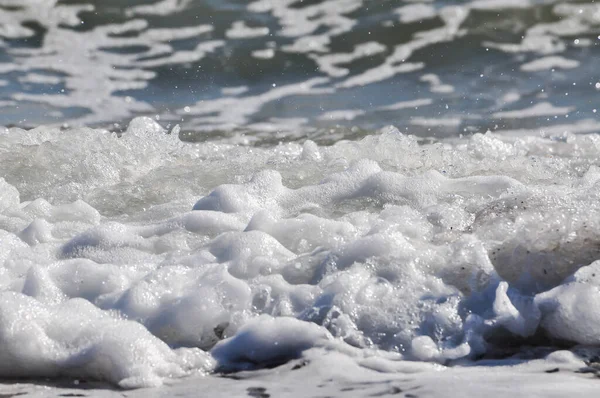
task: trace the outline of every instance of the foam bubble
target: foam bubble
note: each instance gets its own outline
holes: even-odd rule
[[[303,322],[293,318],[282,317],[274,318],[264,315],[249,322],[239,330],[235,337],[223,341],[217,344],[211,352],[218,362],[221,368],[230,369],[251,368],[256,364],[268,365],[279,362],[284,362],[299,357],[303,350],[317,346],[331,339],[331,335],[324,329],[312,323]]]

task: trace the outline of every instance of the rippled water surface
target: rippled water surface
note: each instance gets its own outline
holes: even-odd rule
[[[36,126],[42,124],[122,125],[137,115],[150,115],[167,124],[179,122],[191,139],[211,137],[204,132],[254,131],[271,140],[312,134],[314,138],[333,139],[390,124],[416,135],[444,136],[488,130],[551,129],[588,132],[598,130],[596,113],[599,75],[600,4],[590,1],[514,0],[437,1],[305,0],[252,1],[174,0],[150,1],[118,0],[0,0],[0,125]],[[355,132],[336,126],[355,127]]]

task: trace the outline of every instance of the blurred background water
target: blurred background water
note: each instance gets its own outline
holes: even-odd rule
[[[325,142],[360,135],[392,123],[402,131],[423,136],[443,137],[487,131],[600,132],[597,111],[600,88],[600,4],[593,1],[501,0],[450,1],[313,0],[0,0],[0,125],[30,127],[43,124],[100,126],[118,130],[134,116],[150,115],[166,126],[181,125],[183,138],[194,140],[241,133],[252,143],[265,143],[307,137]]]

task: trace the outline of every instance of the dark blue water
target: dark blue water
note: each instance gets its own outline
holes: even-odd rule
[[[0,0],[0,124],[33,127],[42,124],[102,126],[118,130],[136,115],[151,115],[166,126],[179,123],[190,140],[243,132],[268,141],[312,135],[316,139],[331,140],[368,132],[391,123],[403,131],[423,136],[448,136],[489,130],[525,130],[585,132],[599,131],[595,109],[598,105],[600,6],[592,1],[503,1],[497,0],[417,2],[354,0],[320,0],[238,1],[189,0],[138,1],[128,0],[72,0],[68,1]]]

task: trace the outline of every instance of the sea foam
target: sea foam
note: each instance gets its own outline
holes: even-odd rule
[[[600,293],[596,270],[600,256],[599,138],[594,135],[509,136],[489,133],[426,143],[390,127],[356,141],[341,141],[331,146],[291,142],[265,148],[241,145],[227,139],[201,143],[184,143],[149,118],[138,118],[120,135],[104,130],[81,129],[65,131],[42,127],[32,130],[6,129],[0,136],[0,281],[3,290],[0,311],[0,377],[72,377],[104,380],[126,388],[160,385],[165,379],[215,371],[261,368],[319,352],[342,353],[363,366],[403,372],[405,360],[450,364],[474,359],[526,342],[530,344],[600,344],[600,321],[596,308]]]

